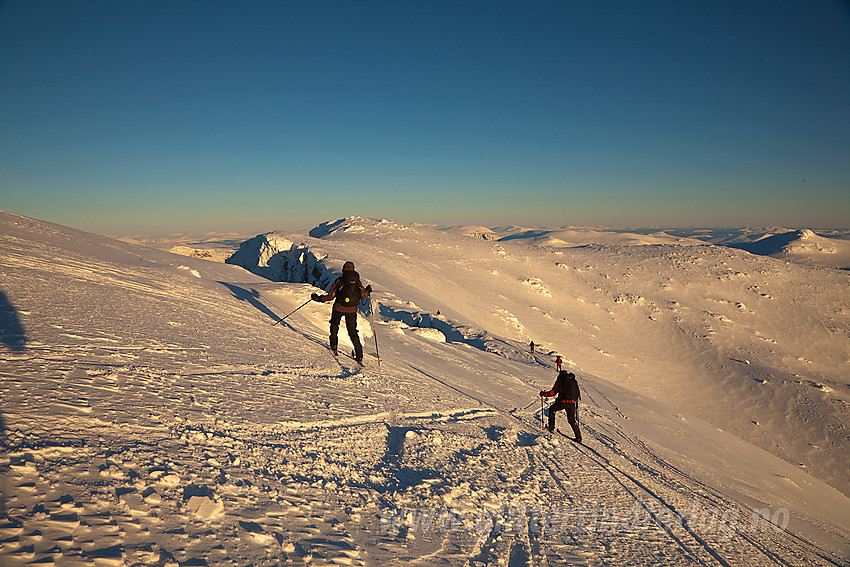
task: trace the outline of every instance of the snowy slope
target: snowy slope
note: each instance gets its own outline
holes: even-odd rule
[[[386,293],[384,315],[405,320],[429,319],[438,309],[453,327],[464,327],[467,335],[487,334],[513,340],[519,348],[534,340],[588,371],[694,414],[794,464],[800,464],[845,493],[850,489],[850,474],[845,465],[850,455],[850,386],[846,379],[850,365],[850,278],[846,273],[804,267],[690,240],[674,244],[676,237],[644,237],[618,234],[602,237],[611,244],[570,247],[541,245],[550,231],[523,231],[527,237],[493,242],[390,222],[354,218],[326,223],[305,235],[266,234],[249,241],[229,260],[274,280],[308,282],[327,290],[345,259],[354,260],[363,275]]]
[[[540,321],[525,318],[550,306],[527,301],[553,292],[552,283],[536,272],[539,252],[376,221],[330,223],[304,239],[330,274],[350,256],[375,292],[380,313],[375,320],[382,362],[376,360],[371,326],[361,318],[368,365],[361,370],[345,357],[335,358],[326,350],[328,306],[311,303],[275,327],[276,318],[300,306],[315,288],[305,283],[273,283],[235,267],[158,251],[0,212],[0,290],[3,294],[0,422],[6,449],[2,458],[1,565],[278,565],[285,562],[316,565],[408,564],[579,565],[841,565],[850,532],[849,499],[808,473],[677,407],[643,396],[584,366],[564,347],[584,390],[581,418],[586,446],[540,432],[537,391],[555,379],[551,355],[524,351],[529,329],[536,338]],[[491,289],[464,290],[468,270],[493,277]]]

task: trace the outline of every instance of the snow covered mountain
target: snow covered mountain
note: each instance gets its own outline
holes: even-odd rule
[[[611,243],[569,247],[525,239],[497,242],[386,221],[352,218],[323,224],[306,235],[266,234],[251,240],[231,259],[286,283],[275,283],[239,267],[172,254],[0,212],[0,396],[0,432],[3,438],[0,555],[2,565],[277,565],[288,562],[316,565],[599,565],[842,565],[850,535],[850,499],[846,498],[848,319],[847,273],[801,267],[727,248],[679,243]],[[308,303],[279,325],[271,325],[330,282],[345,260],[353,260],[365,281],[376,288],[374,327],[364,313],[359,326],[367,348],[366,369],[327,351],[328,305]],[[586,445],[541,432],[538,390],[552,386],[556,352],[579,377],[584,400],[579,412]],[[531,339],[543,346],[532,354],[526,347]]]
[[[743,243],[732,243],[728,245],[756,254],[765,255],[789,261],[820,266],[841,268],[846,270],[850,269],[850,241],[822,237],[807,229],[803,229],[772,235],[766,235],[756,241]]]

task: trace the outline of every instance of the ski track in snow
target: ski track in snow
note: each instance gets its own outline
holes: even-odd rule
[[[26,328],[26,347],[4,349],[0,381],[0,429],[5,447],[0,464],[0,562],[4,565],[380,565],[842,565],[844,560],[816,540],[762,520],[753,528],[751,506],[670,463],[654,446],[623,427],[630,415],[594,376],[586,375],[580,417],[586,446],[541,431],[537,391],[555,377],[550,355],[525,353],[521,343],[476,335],[464,327],[442,327],[436,316],[426,324],[461,339],[447,344],[416,328],[425,314],[388,302],[376,321],[383,360],[379,366],[365,317],[359,324],[367,355],[365,369],[326,350],[328,306],[310,305],[274,328],[271,323],[309,298],[310,285],[271,284],[233,267],[175,257],[8,215],[3,217],[3,290]],[[846,539],[846,526],[820,526],[825,531]],[[341,348],[350,347],[342,331]]]

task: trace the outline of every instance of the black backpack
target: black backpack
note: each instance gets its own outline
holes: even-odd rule
[[[575,377],[570,377],[566,371],[562,371],[559,377],[561,380],[561,397],[566,400],[570,400],[575,401],[580,399],[580,393],[577,381]]]
[[[336,294],[336,299],[338,303],[344,306],[356,306],[362,298],[361,285],[359,275],[356,271],[348,270],[343,272],[341,278],[341,284]]]

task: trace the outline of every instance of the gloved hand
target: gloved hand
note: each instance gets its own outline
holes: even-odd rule
[[[547,392],[545,391],[540,391],[539,395],[542,397],[544,397]]]
[[[371,295],[371,294],[373,290],[371,284],[368,284],[365,289],[367,293],[367,294]]]
[[[320,296],[316,293],[312,293],[311,295],[311,299],[314,301],[320,302]]]

